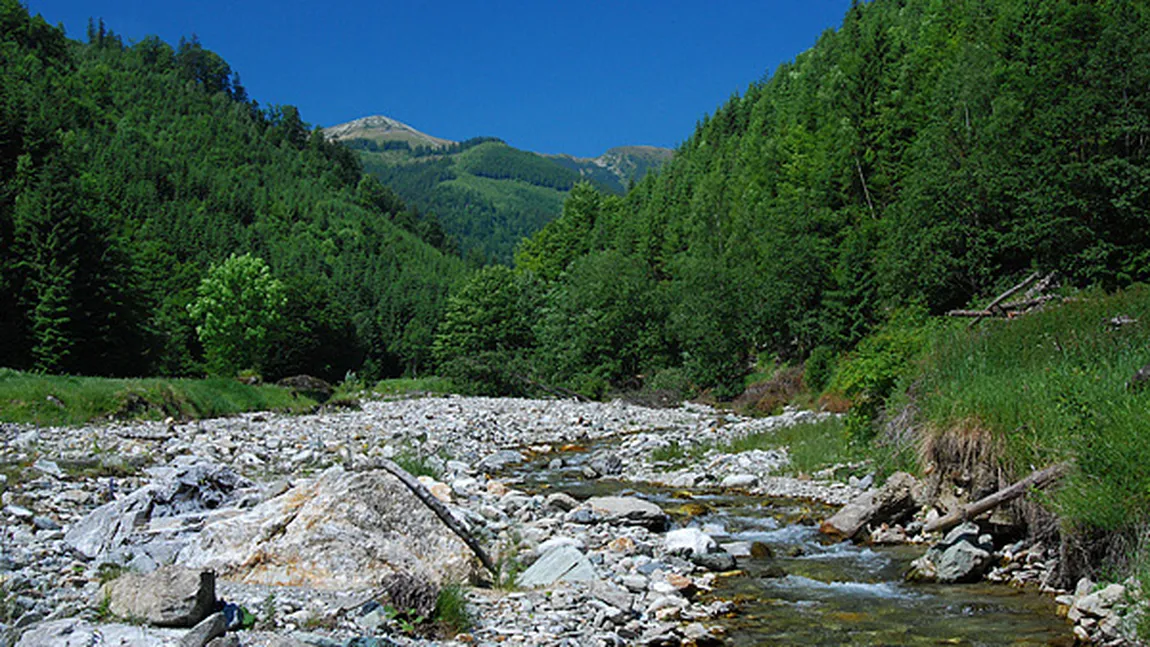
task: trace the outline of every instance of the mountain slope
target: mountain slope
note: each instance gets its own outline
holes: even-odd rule
[[[268,261],[273,275],[284,283],[288,301],[259,367],[267,377],[305,372],[336,380],[349,370],[362,370],[369,377],[418,369],[426,360],[428,347],[450,286],[465,274],[462,262],[431,247],[401,226],[410,216],[400,199],[363,174],[355,155],[310,129],[291,105],[264,110],[248,99],[226,62],[193,40],[174,48],[152,37],[129,46],[102,28],[84,45],[71,41],[13,0],[0,0],[0,366],[84,374],[198,374],[202,369],[202,351],[188,307],[208,269],[235,254],[251,253]]]
[[[622,194],[630,184],[665,163],[672,153],[661,148],[640,146],[614,148],[598,158],[582,159],[564,155],[542,155],[516,149],[495,138],[476,138],[456,143],[426,135],[386,117],[370,117],[325,129],[325,135],[356,150],[367,172],[372,174],[404,200],[433,215],[465,257],[509,263],[518,244],[558,216],[567,193],[578,181],[588,181],[603,190]],[[378,123],[378,128],[363,124]]]
[[[579,158],[568,155],[553,155],[547,156],[560,164],[575,171],[588,180],[607,187],[613,191],[622,195],[633,183],[640,181],[649,171],[656,170],[671,160],[674,154],[672,150],[650,146],[624,146],[610,149],[601,156],[594,158]]]

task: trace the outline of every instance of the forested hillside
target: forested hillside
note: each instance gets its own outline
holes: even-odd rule
[[[818,348],[846,350],[901,309],[938,314],[1007,285],[1034,269],[1059,272],[1065,284],[1111,288],[1150,278],[1150,163],[1150,8],[1132,0],[1085,2],[1066,0],[877,0],[854,3],[839,30],[825,33],[816,46],[731,99],[699,125],[662,171],[641,181],[624,200],[578,187],[566,201],[563,215],[519,249],[516,272],[481,275],[488,289],[455,297],[437,347],[443,359],[466,363],[473,372],[519,360],[543,380],[577,386],[680,380],[733,396],[758,355],[800,360]],[[516,335],[462,336],[453,321],[466,318],[468,297],[505,300]],[[489,352],[497,360],[479,367],[477,351]]]
[[[666,161],[670,151],[651,147],[628,147],[613,149],[599,159],[578,159],[567,156],[546,156],[520,150],[492,137],[479,137],[449,145],[412,145],[402,139],[365,139],[374,131],[362,129],[348,133],[344,143],[358,152],[366,170],[443,226],[443,231],[462,256],[477,263],[492,262],[510,264],[516,246],[525,238],[533,235],[558,216],[567,193],[580,180],[590,181],[601,191],[623,194],[628,184],[639,179]],[[327,129],[328,133],[348,132],[347,124]],[[395,130],[379,135],[397,137],[408,133]]]
[[[209,270],[234,254],[262,258],[287,297],[254,367],[269,378],[303,371],[335,379],[360,365],[370,377],[422,369],[449,286],[463,275],[463,263],[419,239],[442,240],[433,223],[412,213],[394,193],[364,175],[355,154],[311,129],[292,106],[263,108],[250,98],[227,63],[192,39],[173,47],[152,37],[128,46],[101,23],[90,27],[87,44],[76,43],[13,0],[0,0],[0,366],[94,375],[195,374],[202,372],[204,354],[189,307]]]

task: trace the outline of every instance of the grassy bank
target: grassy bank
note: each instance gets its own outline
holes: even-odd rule
[[[97,420],[120,419],[206,418],[259,410],[306,411],[315,406],[315,401],[275,386],[253,386],[222,378],[198,379],[119,379],[41,375],[0,369],[0,421],[53,425],[75,425]]]
[[[1012,321],[985,322],[982,328],[971,333],[963,327],[940,331],[918,373],[917,400],[930,435],[986,435],[997,447],[1005,466],[1016,476],[1057,461],[1072,461],[1077,469],[1052,502],[1065,523],[1080,530],[1124,531],[1143,526],[1150,509],[1150,428],[1146,419],[1150,406],[1150,388],[1128,387],[1127,383],[1138,369],[1150,362],[1150,287],[1137,286],[1114,295],[1084,294],[1070,302]]]

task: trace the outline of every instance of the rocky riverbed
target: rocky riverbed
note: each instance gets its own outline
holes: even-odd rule
[[[859,490],[846,484],[793,479],[777,475],[788,462],[785,449],[703,457],[701,463],[678,469],[650,462],[652,451],[670,443],[721,441],[811,419],[818,414],[792,411],[772,418],[745,419],[698,405],[658,410],[616,403],[450,397],[366,402],[362,409],[303,416],[260,414],[192,422],[147,422],[68,428],[0,427],[4,527],[0,542],[3,643],[24,645],[91,644],[100,635],[106,644],[257,645],[511,644],[552,645],[714,644],[723,640],[715,619],[731,613],[732,604],[708,595],[717,578],[758,547],[733,541],[723,546],[696,528],[673,530],[665,512],[626,487],[654,481],[682,488],[723,487],[759,494],[843,503]],[[469,631],[437,640],[415,637],[421,583],[479,582],[497,579],[480,568],[464,545],[386,473],[360,469],[374,459],[418,456],[439,475],[422,482],[503,566],[502,586],[464,588],[475,623]],[[120,589],[161,591],[169,585],[171,566],[218,574],[210,583],[215,603],[195,629],[159,628],[147,620],[155,610]],[[506,468],[529,459],[562,465],[566,453],[592,444],[599,448],[580,468],[584,479],[610,478],[618,493],[580,501],[562,492],[526,492]],[[196,577],[181,594],[186,602],[206,594]],[[389,599],[409,600],[412,613],[386,605]],[[221,633],[246,621],[253,630]]]

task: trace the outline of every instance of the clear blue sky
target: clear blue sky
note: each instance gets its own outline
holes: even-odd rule
[[[517,147],[539,152],[593,156],[620,144],[644,144],[673,147],[689,135],[698,119],[813,44],[825,29],[839,27],[851,0],[654,0],[609,2],[586,0],[331,0],[324,2],[245,0],[27,0],[27,6],[53,24],[63,23],[70,38],[84,39],[88,17],[101,18],[129,43],[153,34],[175,45],[181,36],[197,35],[204,46],[220,54],[240,76],[250,95],[263,105],[293,104],[310,124],[331,125],[371,114],[386,114],[432,135],[458,140],[476,136],[497,136]]]

